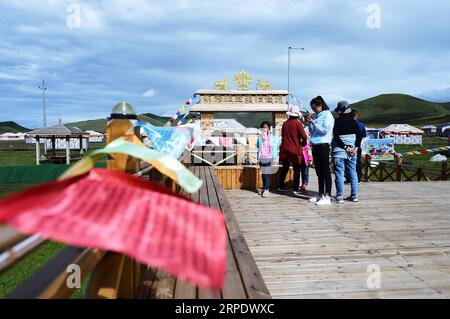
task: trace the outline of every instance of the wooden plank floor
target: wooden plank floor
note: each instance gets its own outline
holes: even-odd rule
[[[362,183],[359,203],[334,204],[328,207],[318,207],[304,199],[272,193],[269,198],[261,198],[255,192],[240,190],[226,191],[226,194],[251,251],[273,298],[450,298],[450,182],[408,182],[402,183]],[[381,287],[377,289],[368,289],[367,280],[370,274],[367,268],[372,265],[380,266],[381,273]],[[310,189],[317,190],[314,182]],[[313,171],[312,180],[316,180]]]

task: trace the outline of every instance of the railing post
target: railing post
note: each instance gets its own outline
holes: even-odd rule
[[[130,135],[129,132],[134,130],[134,122],[138,119],[133,107],[129,103],[121,102],[114,107],[111,115],[111,119],[107,124],[107,143],[110,143],[115,140],[122,137],[133,137],[134,133]],[[124,154],[114,154],[114,156],[107,161],[108,169],[121,171],[133,174],[140,170],[140,162],[136,159]]]
[[[396,171],[396,180],[397,182],[401,182],[402,180],[401,169],[402,171],[402,160],[399,156],[395,155]]]
[[[367,154],[365,157],[365,167],[364,171],[365,179],[366,182],[369,182],[370,168],[370,155]]]
[[[423,172],[422,168],[418,168],[417,171],[417,181],[421,181],[423,177]]]
[[[448,176],[447,172],[448,168],[448,163],[447,161],[443,161],[442,163],[441,178],[442,181],[446,181],[448,180]]]

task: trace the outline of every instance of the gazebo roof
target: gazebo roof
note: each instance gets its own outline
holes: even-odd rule
[[[60,136],[69,137],[78,137],[86,135],[88,135],[89,134],[75,127],[70,127],[66,126],[63,124],[58,124],[53,126],[37,129],[27,133],[27,136],[51,137],[56,137]]]

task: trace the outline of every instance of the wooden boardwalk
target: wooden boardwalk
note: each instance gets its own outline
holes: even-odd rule
[[[269,198],[261,198],[254,192],[242,190],[229,190],[226,194],[245,238],[273,298],[450,298],[450,182],[407,182],[401,183],[362,183],[359,203],[334,204],[328,207],[318,207],[304,199],[272,193]],[[381,288],[368,288],[369,267],[381,269]],[[312,171],[312,181],[317,180]],[[317,189],[313,183],[310,189]]]

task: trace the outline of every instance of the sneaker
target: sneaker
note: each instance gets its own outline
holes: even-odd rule
[[[260,189],[257,189],[258,196],[259,194],[261,197],[264,191]]]
[[[293,191],[292,194],[296,196],[304,196],[304,194],[302,190],[295,190],[297,191]]]
[[[289,192],[289,189],[285,187],[283,188],[278,187],[277,190],[279,192]]]
[[[328,196],[322,196],[320,200],[316,202],[316,205],[320,206],[331,205],[331,198]]]
[[[262,193],[262,195],[260,196],[265,197],[269,197],[270,193],[269,190],[263,190]]]
[[[345,203],[344,202],[344,200],[343,196],[336,196],[335,198],[335,202],[341,204]]]
[[[321,197],[317,196],[315,197],[313,197],[309,199],[309,202],[314,203],[318,202],[319,201]]]
[[[359,200],[357,196],[350,196],[345,199],[348,201],[355,202],[359,202]]]

